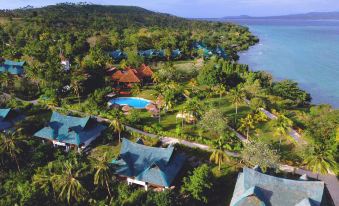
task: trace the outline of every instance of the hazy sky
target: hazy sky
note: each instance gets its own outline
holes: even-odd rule
[[[134,5],[143,7],[155,11],[168,13],[184,17],[219,17],[237,15],[243,15],[262,16],[275,15],[299,13],[315,11],[339,11],[339,0],[92,0],[88,2],[99,4],[122,5]],[[23,7],[29,5],[37,7],[63,2],[80,2],[76,0],[0,0],[0,9],[9,9]]]

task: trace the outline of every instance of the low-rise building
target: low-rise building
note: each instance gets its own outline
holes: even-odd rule
[[[25,118],[24,117],[24,116],[20,114],[12,109],[8,108],[0,108],[0,131],[9,131],[15,124],[17,122]]]
[[[326,199],[324,194],[325,188],[324,182],[318,181],[309,181],[304,175],[298,180],[294,180],[277,177],[265,174],[261,172],[260,167],[255,169],[243,168],[243,172],[239,173],[238,177],[231,202],[231,206],[297,206],[314,206],[327,205],[325,203]]]
[[[139,185],[144,186],[146,191],[150,187],[159,188],[163,188],[163,189],[171,187],[173,182],[178,175],[183,166],[186,159],[182,154],[177,154],[173,146],[169,146],[166,148],[159,148],[147,146],[140,140],[135,143],[130,141],[126,139],[123,139],[122,142],[120,154],[117,159],[113,160],[112,163],[116,169],[115,170],[116,175],[127,179],[128,184],[135,184]]]
[[[65,147],[66,151],[72,148],[78,148],[79,153],[83,149],[84,149],[93,141],[100,136],[104,129],[106,129],[106,126],[100,124],[95,120],[89,117],[82,117],[84,118],[63,115],[57,112],[53,112],[52,116],[50,120],[45,127],[34,134],[35,137],[43,138],[45,140],[52,142],[54,146],[61,146]]]

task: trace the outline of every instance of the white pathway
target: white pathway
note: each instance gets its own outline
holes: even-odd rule
[[[289,134],[298,144],[306,144],[306,140],[305,142],[301,137],[301,136],[297,131],[292,128],[291,127]],[[262,108],[259,109],[270,119],[273,120],[273,119],[277,119],[277,116]]]

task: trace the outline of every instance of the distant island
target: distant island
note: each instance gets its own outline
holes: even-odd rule
[[[221,18],[224,19],[274,19],[297,20],[339,20],[339,11],[334,11],[336,12],[312,12],[301,14],[294,14],[277,16],[257,17],[250,16],[246,15],[234,16],[228,16]]]

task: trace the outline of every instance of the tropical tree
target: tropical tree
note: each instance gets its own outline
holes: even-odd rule
[[[103,158],[97,159],[96,159],[92,162],[94,162],[95,175],[94,173],[94,184],[102,187],[106,187],[108,193],[111,198],[112,196],[110,189],[110,183],[111,185],[113,175],[111,165],[109,162],[110,162],[110,159],[107,152],[105,152],[102,157]]]
[[[60,200],[66,200],[69,204],[72,200],[79,201],[84,200],[85,195],[87,192],[80,181],[80,179],[82,176],[86,168],[82,167],[80,163],[79,164],[77,160],[69,161],[67,160],[63,165],[62,169],[61,169],[60,173],[55,173],[51,178],[52,184],[54,189],[58,194],[59,192],[59,196],[58,196]]]
[[[225,161],[229,161],[229,157],[225,152],[225,150],[232,150],[232,148],[228,143],[227,144],[221,136],[220,138],[214,141],[213,144],[213,151],[210,157],[210,161],[212,161],[216,164],[218,165],[218,168],[219,172],[221,168],[221,164],[225,162]]]
[[[84,87],[84,82],[87,78],[87,75],[82,72],[82,71],[78,69],[74,71],[71,77],[71,83],[70,85],[75,95],[77,96],[79,104],[81,103],[81,99],[80,96],[82,91],[83,93]]]
[[[235,107],[235,126],[237,122],[238,108],[239,104],[243,103],[245,98],[245,94],[244,90],[238,87],[236,88],[231,90],[230,93],[231,101],[233,105],[234,103]]]
[[[204,164],[200,166],[196,168],[195,168],[192,175],[188,177],[185,177],[183,181],[184,185],[182,186],[181,191],[185,193],[189,193],[195,200],[203,201],[201,202],[207,203],[208,201],[208,191],[213,187],[212,178],[212,174],[211,170],[208,165]]]
[[[22,150],[21,146],[24,141],[22,136],[19,133],[20,130],[17,131],[5,133],[0,132],[0,153],[3,158],[6,156],[12,159],[15,163],[17,167],[18,171],[20,171],[19,161],[18,160],[18,156],[21,154]],[[3,161],[3,159],[2,158],[2,163]]]
[[[214,109],[212,109],[208,111],[202,116],[201,122],[200,120],[199,124],[200,126],[203,130],[211,132],[215,134],[216,135],[221,136],[226,130],[228,126],[228,119],[225,117],[224,117],[223,113],[218,110]]]
[[[161,95],[160,95],[157,97],[156,104],[159,109],[159,116],[158,114],[159,119],[158,119],[160,124],[161,120],[161,110],[165,105],[165,100],[163,96]]]
[[[119,118],[116,118],[112,120],[110,124],[110,126],[114,128],[114,132],[118,133],[119,139],[119,144],[121,141],[121,132],[123,132],[125,128],[123,124]]]
[[[8,72],[4,72],[0,73],[0,78],[1,86],[6,87],[4,88],[8,88],[10,85],[10,83],[12,79],[11,74]]]
[[[216,94],[219,96],[219,101],[220,99],[221,101],[222,96],[226,94],[226,87],[224,86],[225,85],[219,84],[213,87],[212,88],[212,89],[215,93]],[[220,101],[219,102],[219,107],[220,105]]]
[[[249,139],[249,133],[250,129],[254,129],[255,125],[254,127],[255,120],[253,116],[254,115],[248,114],[247,115],[245,118],[242,118],[240,119],[241,125],[239,128],[240,131],[246,131],[246,138]]]
[[[276,119],[272,121],[273,127],[274,127],[276,131],[275,130],[275,135],[279,137],[279,144],[281,147],[282,137],[286,135],[287,135],[289,131],[290,131],[293,124],[293,123],[290,119],[283,115],[279,115]]]
[[[303,162],[303,163],[306,167],[308,169],[315,173],[319,174],[328,174],[329,172],[333,172],[337,171],[337,164],[335,160],[331,151],[321,146],[317,146],[311,149],[313,150],[308,154],[306,154],[306,156]]]
[[[72,202],[79,202],[84,200],[87,193],[87,191],[80,180],[85,174],[88,169],[86,165],[81,163],[75,158],[64,162],[57,160],[48,164],[45,169],[38,169],[37,173],[33,177],[33,183],[38,186],[47,193],[51,188],[56,197],[62,201],[67,201],[68,204],[72,204]]]
[[[278,168],[279,162],[280,157],[276,151],[271,148],[268,144],[261,141],[253,141],[244,145],[245,146],[241,153],[242,160],[247,164],[251,166],[259,165],[264,171],[268,168]]]

